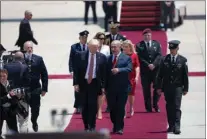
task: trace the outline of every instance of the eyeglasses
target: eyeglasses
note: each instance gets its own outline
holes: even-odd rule
[[[106,38],[99,38],[100,40],[104,40]]]

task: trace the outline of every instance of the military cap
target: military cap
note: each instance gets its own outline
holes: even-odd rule
[[[5,51],[7,50],[4,48],[2,44],[0,44],[0,52]]]
[[[143,35],[147,33],[151,33],[152,32],[150,28],[145,28],[147,29],[144,29],[142,33]]]
[[[179,46],[180,42],[179,40],[173,40],[168,42],[169,44],[169,49],[175,49]]]
[[[78,34],[81,36],[88,36],[89,32],[86,30],[83,31]]]
[[[109,21],[110,26],[109,24],[110,28],[116,28],[120,26],[120,22]]]

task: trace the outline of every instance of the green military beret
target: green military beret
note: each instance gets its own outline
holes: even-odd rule
[[[168,42],[169,44],[169,49],[176,49],[178,47],[181,42],[178,40],[173,40]]]

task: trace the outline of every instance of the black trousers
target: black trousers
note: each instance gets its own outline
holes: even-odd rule
[[[96,1],[85,1],[85,11],[84,20],[86,25],[88,22],[88,14],[89,8],[91,5],[93,16],[93,20],[95,24],[97,21],[96,8]]]
[[[4,116],[4,115],[1,110],[0,124],[0,137],[2,134],[2,127],[5,119],[5,121],[6,121],[8,126],[11,131],[12,129],[12,132],[14,132],[18,133],[18,129],[17,124],[16,115],[10,115]]]
[[[33,92],[31,96],[30,102],[29,103],[31,110],[31,121],[33,124],[37,124],[37,120],[39,115],[40,107],[40,102],[41,98],[40,97],[40,93],[36,92],[37,93]],[[37,91],[39,91],[38,89]]]
[[[156,70],[151,72],[150,72],[141,74],[141,81],[143,92],[145,105],[145,109],[151,111],[152,109],[151,91],[151,86],[153,83],[153,106],[154,108],[158,108],[158,102],[160,98],[160,94],[159,96],[155,88],[155,83],[156,73],[157,71]]]
[[[117,20],[117,8],[113,7],[106,6],[108,7],[103,7],[105,13],[104,26],[105,32],[109,31],[108,30],[108,24],[110,23],[107,23],[111,20],[109,20],[112,16],[113,21],[116,22]]]
[[[164,92],[166,103],[166,107],[168,123],[170,127],[175,127],[176,129],[180,129],[181,113],[182,113],[181,110],[181,104],[183,92],[182,87],[176,87],[178,88],[171,86],[170,86],[164,90]]]
[[[98,83],[99,82],[95,79],[94,78],[90,84],[89,85],[85,79],[84,87],[80,89],[84,91],[79,92],[81,93],[82,112],[82,118],[84,125],[84,127],[85,129],[94,128],[96,127],[96,121],[97,107],[97,103],[98,95],[100,92],[101,91],[97,89]]]
[[[81,97],[80,93],[76,92],[74,94],[75,97],[74,108],[78,109],[76,108],[81,108]]]
[[[110,111],[110,116],[111,122],[112,122],[114,126],[114,130],[118,131],[119,130],[123,130],[124,126],[125,107],[127,101],[128,95],[128,93],[124,92],[109,92],[108,95],[108,104]]]
[[[167,30],[168,26],[169,25],[169,26],[173,31],[174,29],[174,22],[173,18],[174,18],[172,11],[167,9],[164,9],[163,17],[164,29]],[[169,18],[169,24],[167,22],[168,16]]]

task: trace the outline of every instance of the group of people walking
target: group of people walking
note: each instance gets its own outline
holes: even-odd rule
[[[166,108],[168,117],[169,125],[168,131],[176,134],[180,134],[180,123],[181,113],[180,109],[182,94],[187,94],[188,90],[188,71],[185,57],[178,55],[179,41],[173,41],[169,42],[170,55],[162,56],[161,50],[161,46],[159,42],[151,39],[152,35],[152,31],[146,28],[143,32],[143,41],[141,41],[135,45],[128,39],[118,32],[118,23],[111,22],[110,27],[110,34],[106,35],[102,32],[98,32],[93,39],[87,43],[87,39],[89,32],[87,31],[80,32],[79,36],[80,42],[73,45],[71,47],[69,62],[69,69],[73,77],[73,83],[76,97],[74,107],[77,107],[77,113],[81,113],[84,125],[85,131],[94,131],[96,126],[96,119],[102,119],[102,106],[105,101],[108,105],[106,112],[110,113],[111,122],[113,123],[113,128],[112,132],[118,134],[123,134],[124,124],[124,118],[127,114],[125,107],[128,99],[130,106],[130,116],[134,115],[135,88],[140,75],[143,92],[146,112],[156,112],[160,112],[158,101],[163,91],[166,99]],[[170,57],[176,57],[176,61],[166,60]],[[151,85],[153,85],[153,96],[151,99]]]

